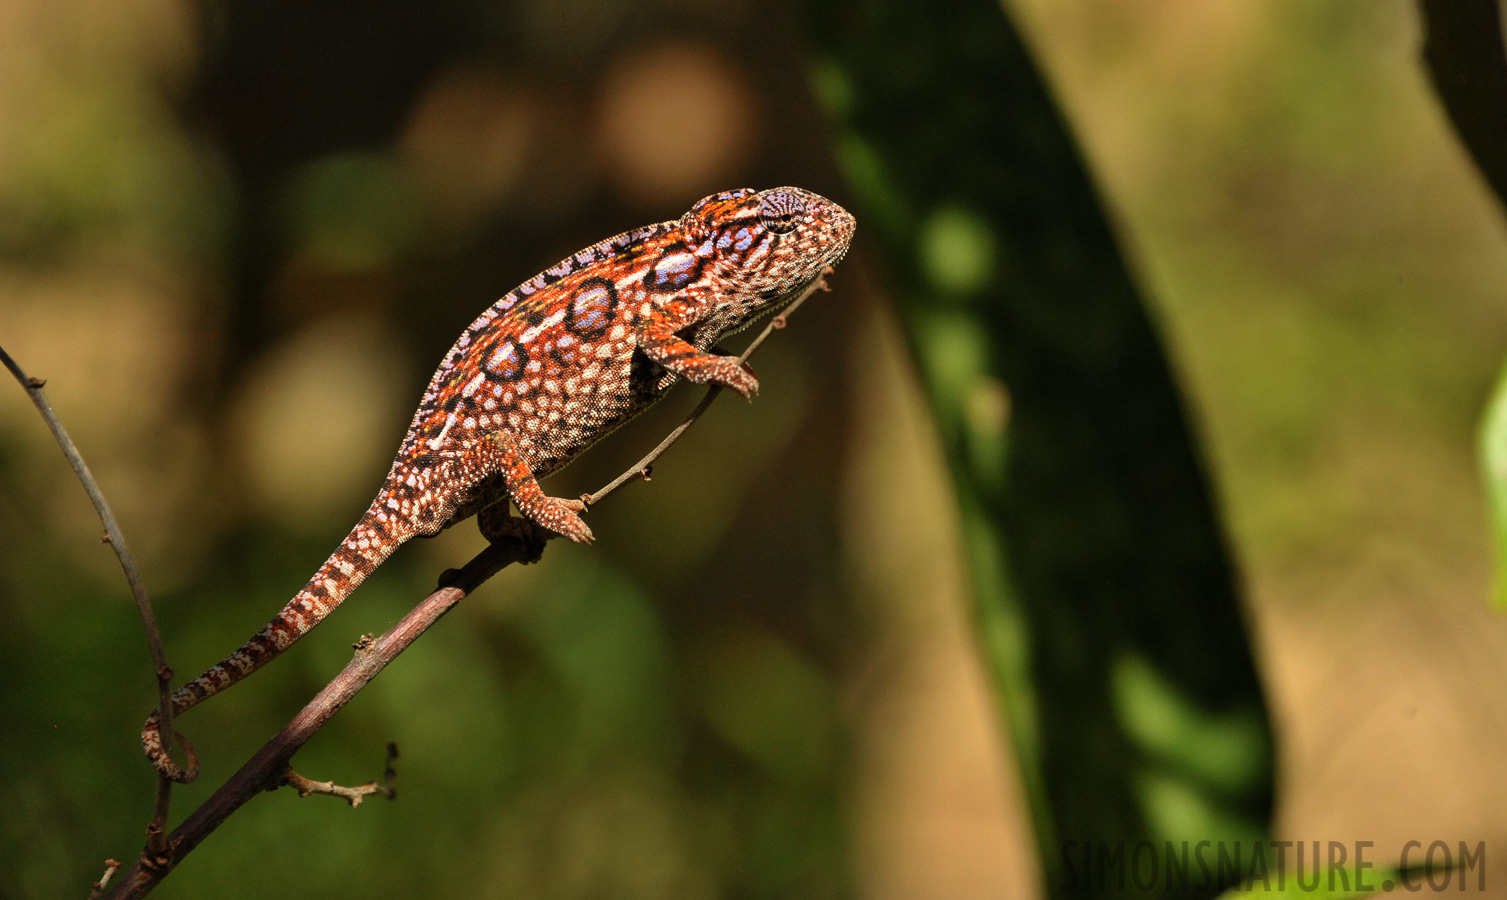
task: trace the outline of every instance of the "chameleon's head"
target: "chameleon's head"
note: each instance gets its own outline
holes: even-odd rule
[[[680,226],[693,250],[700,255],[710,253],[716,275],[735,288],[727,293],[738,297],[737,309],[725,311],[734,320],[724,322],[724,333],[744,325],[770,304],[814,280],[824,268],[840,261],[846,252],[855,229],[855,220],[846,210],[824,197],[796,187],[782,187],[763,191],[743,189],[716,194],[699,201],[681,220]]]

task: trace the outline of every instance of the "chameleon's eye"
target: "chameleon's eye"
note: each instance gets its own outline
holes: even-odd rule
[[[776,234],[789,233],[795,229],[805,209],[805,203],[797,195],[784,191],[777,190],[770,192],[761,198],[759,210],[763,226]]]

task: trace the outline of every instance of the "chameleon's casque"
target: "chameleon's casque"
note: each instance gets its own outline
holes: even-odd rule
[[[775,308],[842,258],[854,233],[855,219],[833,202],[797,187],[760,191],[741,189],[705,197],[680,219],[630,231],[588,247],[519,286],[487,309],[459,338],[434,374],[380,492],[347,538],[281,612],[239,650],[176,692],[172,697],[175,715],[252,673],[317,625],[402,543],[417,535],[428,535],[509,499],[526,518],[580,543],[591,540],[581,502],[545,496],[536,480],[557,470],[597,440],[656,402],[678,378],[730,388],[749,399],[758,391],[757,379],[734,358],[707,352],[717,341]],[[155,714],[142,731],[146,753],[160,771],[179,782],[193,779],[166,755]]]

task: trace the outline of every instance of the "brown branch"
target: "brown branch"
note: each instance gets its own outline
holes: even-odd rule
[[[288,786],[294,788],[301,798],[319,794],[339,797],[346,800],[353,807],[359,806],[365,797],[372,794],[379,794],[390,799],[396,799],[396,792],[393,784],[396,774],[393,764],[398,754],[396,744],[389,742],[383,779],[380,783],[375,781],[353,787],[340,786],[329,781],[314,781],[303,776],[288,767],[279,781],[279,786]]]
[[[362,638],[350,663],[275,736],[170,835],[159,849],[149,848],[107,897],[118,900],[143,897],[229,816],[258,793],[287,783],[302,794],[325,793],[346,798],[354,807],[365,794],[385,791],[377,784],[345,789],[328,782],[314,782],[293,773],[289,764],[293,756],[371,680],[437,620],[498,571],[513,563],[538,561],[546,543],[557,535],[527,520],[513,519],[513,526],[494,536],[491,544],[461,569],[444,572],[440,587],[380,638]],[[712,386],[689,417],[644,459],[590,498],[590,503],[600,500],[634,477],[639,477],[705,410],[720,391]],[[800,292],[738,358],[744,362],[775,329],[784,328],[788,315],[818,290],[826,290],[826,271]],[[397,750],[390,744],[385,790],[391,795],[392,762]]]
[[[108,884],[115,873],[120,867],[120,863],[112,858],[105,861],[105,870],[101,878],[91,885],[90,900],[96,900],[101,897]]]
[[[376,782],[369,782],[363,785],[349,787],[336,784],[330,781],[315,781],[307,778],[288,767],[280,780],[280,786],[288,786],[294,788],[301,798],[317,794],[339,797],[346,800],[351,807],[359,806],[366,796],[375,793],[385,793],[383,786]]]
[[[0,360],[21,385],[37,408],[85,490],[105,529],[104,541],[112,547],[123,570],[145,632],[158,688],[158,714],[164,734],[177,736],[184,748],[190,768],[195,765],[192,748],[172,731],[171,683],[173,672],[168,662],[145,586],[123,534],[92,473],[52,407],[44,391],[45,379],[28,376],[10,355],[0,346]],[[171,782],[159,773],[153,816],[147,828],[149,848],[161,851],[161,837],[166,827],[171,793]]]

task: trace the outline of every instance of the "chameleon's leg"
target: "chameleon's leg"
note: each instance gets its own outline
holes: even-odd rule
[[[486,438],[496,454],[508,493],[522,514],[528,519],[577,543],[589,543],[593,537],[591,530],[577,514],[587,508],[582,501],[547,496],[540,487],[528,464],[506,433],[496,432]]]
[[[716,385],[734,390],[747,400],[758,392],[758,381],[749,368],[735,357],[719,355],[700,350],[676,334],[694,322],[708,304],[696,296],[686,294],[666,301],[649,316],[641,320],[637,336],[637,346],[649,359],[693,383]]]

